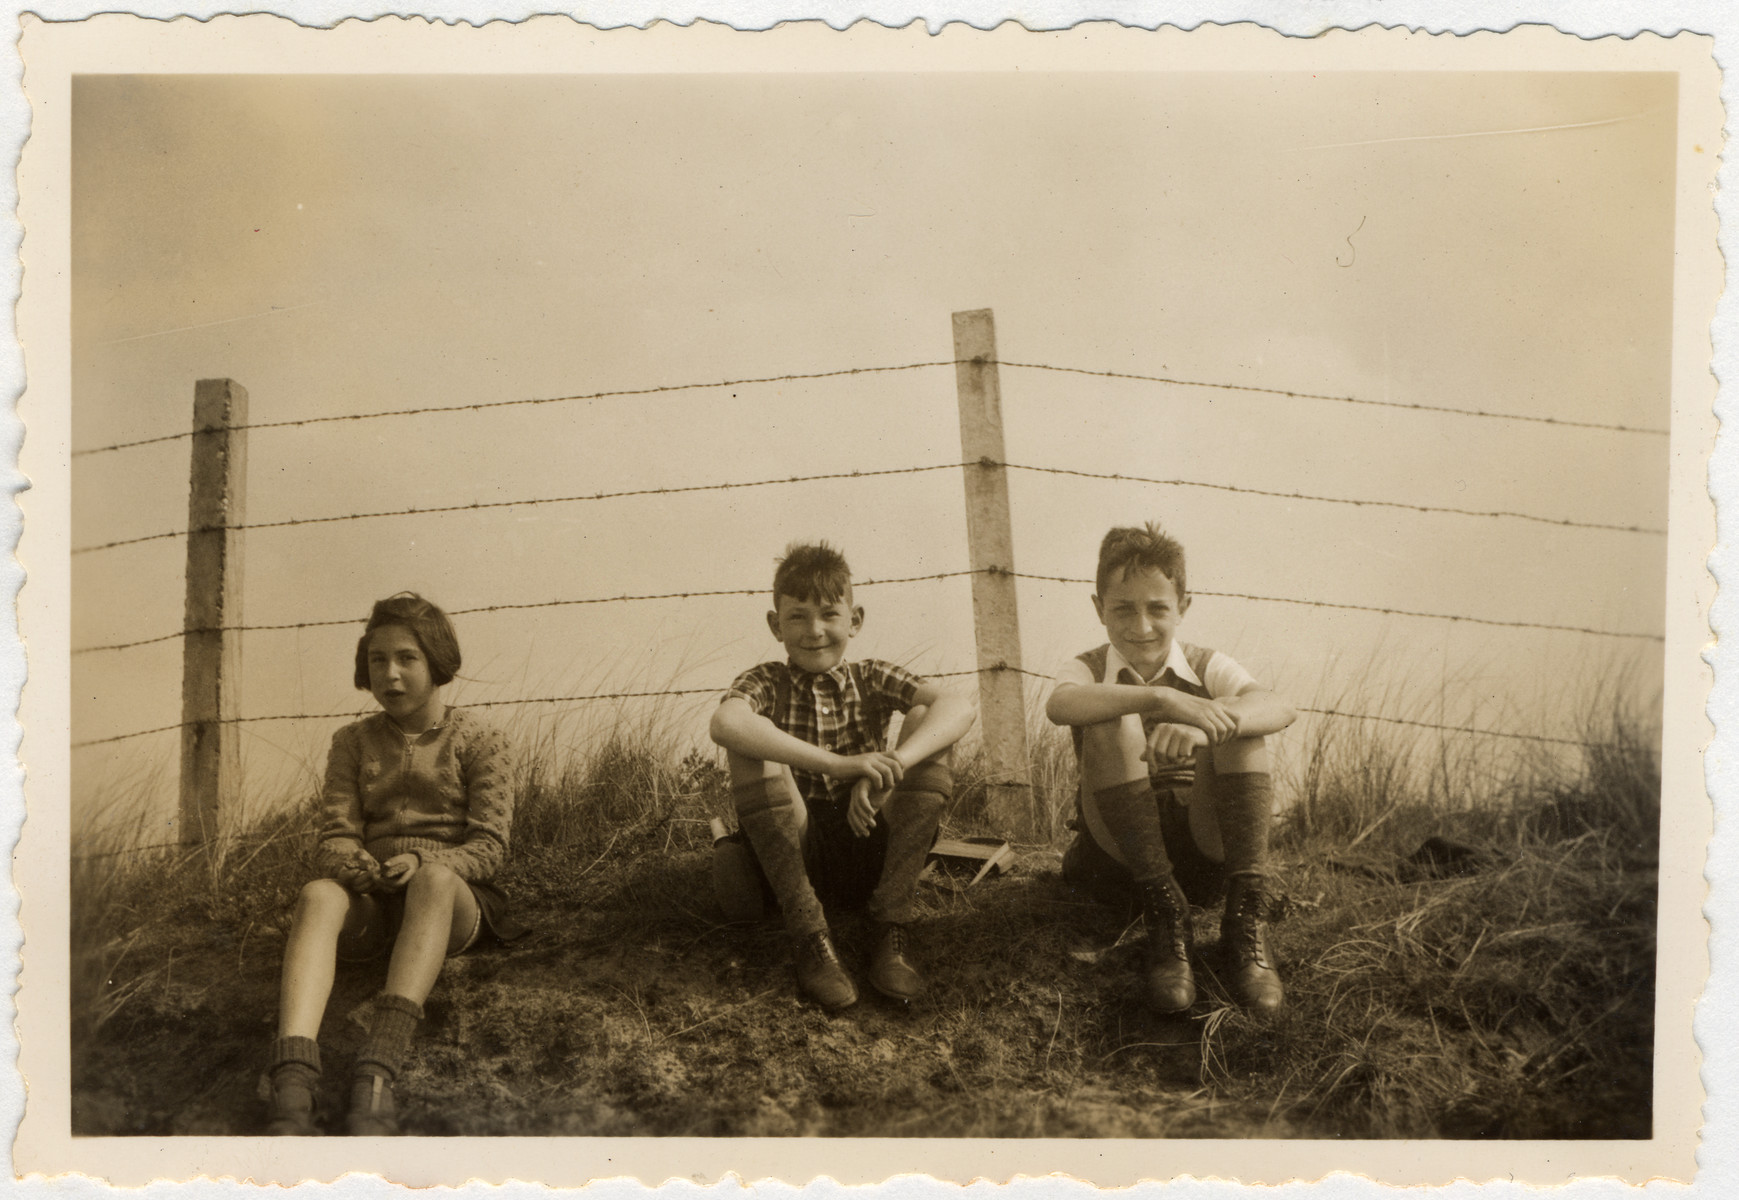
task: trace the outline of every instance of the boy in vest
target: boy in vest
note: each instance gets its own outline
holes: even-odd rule
[[[925,983],[911,961],[908,926],[915,916],[916,886],[952,785],[947,752],[975,722],[976,703],[881,660],[844,661],[849,642],[863,626],[864,610],[853,603],[850,569],[839,551],[824,543],[791,545],[775,572],[768,626],[788,654],[785,662],[766,662],[737,677],[710,723],[711,738],[726,750],[741,836],[715,845],[714,882],[727,915],[740,919],[760,914],[763,878],[780,907],[793,940],[799,988],[827,1009],[845,1008],[857,1000],[857,990],[834,949],[822,904],[867,908],[879,927],[868,979],[884,995],[908,1002],[921,994]],[[894,712],[906,713],[898,748],[884,749]]]
[[[1093,602],[1110,642],[1071,660],[1060,669],[1046,709],[1050,721],[1072,727],[1080,771],[1080,832],[1064,859],[1064,879],[1104,899],[1134,899],[1144,911],[1149,940],[1148,993],[1160,1012],[1181,1013],[1193,1004],[1190,899],[1209,905],[1226,892],[1220,935],[1233,993],[1241,1004],[1269,1012],[1281,1006],[1284,992],[1265,942],[1272,787],[1264,738],[1289,726],[1297,714],[1226,655],[1177,641],[1176,628],[1189,607],[1183,547],[1152,522],[1141,528],[1113,528],[1101,543]]]

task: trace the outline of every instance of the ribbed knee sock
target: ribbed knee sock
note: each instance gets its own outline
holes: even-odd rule
[[[281,1080],[297,1082],[311,1091],[321,1074],[321,1060],[318,1046],[313,1039],[298,1036],[277,1038],[274,1044],[273,1057],[268,1073],[274,1084]]]
[[[1272,822],[1273,785],[1269,772],[1241,772],[1216,775],[1213,786],[1213,798],[1225,854],[1224,867],[1228,875],[1265,875],[1267,868],[1269,833]]]
[[[762,778],[732,788],[740,828],[744,831],[784,913],[787,931],[797,937],[827,929],[825,914],[806,873],[800,831],[793,806],[803,800],[792,795],[783,778]]]
[[[1094,792],[1093,799],[1104,824],[1115,840],[1135,881],[1170,878],[1172,867],[1165,845],[1159,808],[1149,780],[1142,779],[1128,782]]]
[[[908,789],[903,781],[882,809],[881,818],[888,826],[886,852],[880,877],[869,901],[868,910],[873,919],[904,925],[915,917],[915,888],[930,849],[934,842],[945,801],[944,795],[934,791]]]
[[[384,992],[375,997],[369,1036],[357,1060],[357,1071],[384,1075],[389,1080],[397,1079],[417,1027],[424,1014],[421,1006],[404,997]]]

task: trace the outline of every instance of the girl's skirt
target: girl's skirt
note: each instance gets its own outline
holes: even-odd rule
[[[393,945],[403,920],[405,895],[402,891],[366,894],[358,897],[365,902],[360,925],[341,934],[337,949],[338,959],[349,962],[368,961],[387,953]],[[475,948],[486,936],[502,944],[528,933],[528,927],[514,918],[506,895],[492,883],[469,882],[468,886],[476,903],[477,914],[471,930],[458,946],[449,951],[449,958]]]

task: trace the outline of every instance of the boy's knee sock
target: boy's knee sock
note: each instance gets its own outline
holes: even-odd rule
[[[881,818],[888,826],[885,857],[879,881],[870,898],[868,910],[873,919],[896,924],[906,924],[915,917],[915,894],[916,884],[936,835],[946,797],[937,791],[909,789],[906,784],[913,776],[909,773],[882,810]]]
[[[1216,775],[1213,786],[1214,808],[1218,820],[1224,852],[1224,868],[1228,876],[1266,873],[1269,833],[1272,822],[1273,787],[1270,772],[1240,772]]]
[[[1165,844],[1159,808],[1149,780],[1141,779],[1095,791],[1093,799],[1105,826],[1114,838],[1135,881],[1169,878],[1172,870]]]
[[[747,837],[783,911],[788,932],[800,936],[827,929],[825,917],[807,874],[800,832],[793,806],[802,800],[792,796],[783,778],[764,778],[733,787],[733,798],[740,826]]]
[[[356,1062],[358,1073],[383,1074],[389,1081],[396,1078],[407,1055],[417,1025],[423,1017],[422,1006],[402,996],[384,992],[374,998],[369,1036]]]

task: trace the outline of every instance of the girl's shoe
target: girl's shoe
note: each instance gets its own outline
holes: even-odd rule
[[[319,1131],[313,1120],[315,1093],[321,1072],[318,1047],[311,1038],[279,1038],[275,1046],[274,1061],[269,1070],[271,1115],[267,1127],[267,1134],[275,1136],[316,1136]]]
[[[350,1108],[347,1120],[348,1132],[354,1136],[396,1136],[399,1132],[391,1080],[384,1074],[363,1070],[357,1072],[352,1085]]]

